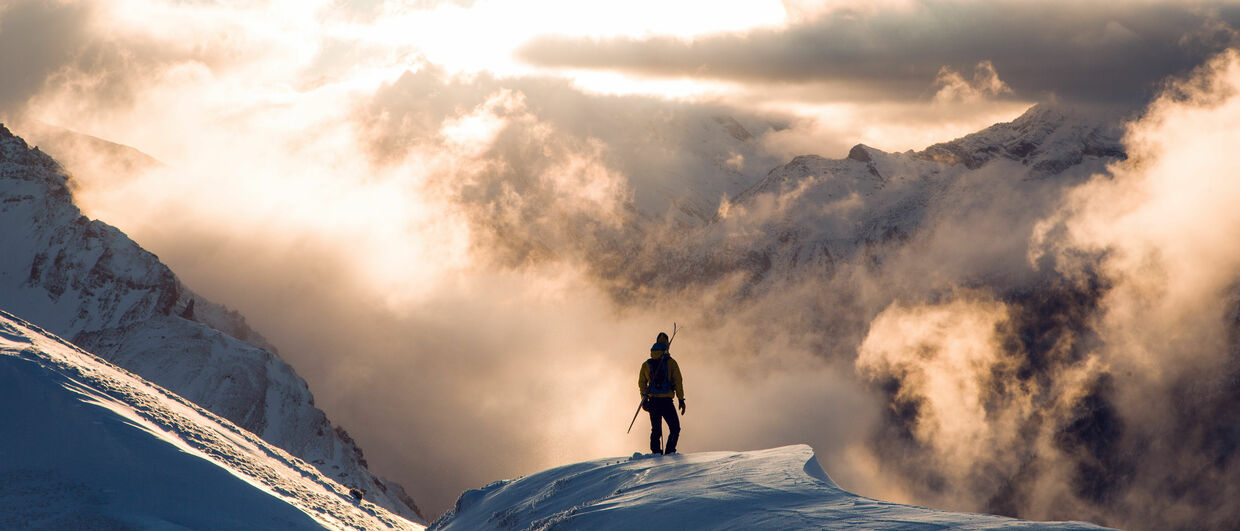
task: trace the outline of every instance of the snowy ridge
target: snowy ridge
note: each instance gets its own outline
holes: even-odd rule
[[[354,502],[346,489],[303,461],[185,399],[82,350],[6,312],[0,310],[0,393],[7,407],[0,409],[0,423],[22,436],[0,438],[0,476],[0,527],[81,528],[123,528],[414,529],[422,528],[369,502]]]
[[[915,155],[920,158],[952,164],[961,164],[970,169],[976,169],[997,158],[1019,161],[1032,169],[1035,175],[1052,175],[1080,163],[1087,157],[1104,157],[1125,160],[1126,154],[1120,141],[1121,131],[1114,116],[1087,116],[1080,111],[1046,104],[1038,104],[1012,122],[996,124],[983,130],[952,141],[933,145]]]
[[[851,494],[837,486],[822,470],[810,446],[800,445],[749,452],[711,452],[677,455],[603,459],[560,467],[518,479],[498,482],[462,494],[453,510],[431,525],[431,529],[793,529],[822,528],[913,529],[1102,529],[1095,525],[1077,522],[1056,523],[1032,522],[997,516],[943,511],[879,501]]]
[[[73,202],[69,178],[55,161],[0,126],[0,227],[0,306],[90,351],[171,390],[308,461],[341,484],[364,489],[371,500],[410,520],[420,520],[416,505],[400,486],[377,477],[367,469],[361,450],[316,407],[307,384],[276,354],[274,348],[237,313],[200,296],[181,283],[169,268],[114,227],[85,217]]]

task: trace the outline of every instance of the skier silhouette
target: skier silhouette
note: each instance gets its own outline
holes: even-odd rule
[[[673,396],[678,397],[680,413],[684,414],[686,410],[682,377],[677,363],[671,356],[669,352],[670,341],[666,333],[660,332],[650,352],[650,358],[642,364],[639,374],[638,385],[642,398],[642,409],[649,412],[651,423],[650,447],[653,454],[675,454],[680,431],[680,423],[672,400]],[[669,430],[666,448],[660,448],[662,437],[662,424],[666,420]]]

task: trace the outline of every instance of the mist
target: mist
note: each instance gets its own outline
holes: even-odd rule
[[[1236,281],[1230,175],[1234,172],[1225,147],[1233,142],[1237,55],[1228,51],[1182,79],[1169,83],[1163,94],[1127,125],[1124,143],[1128,158],[1066,190],[1028,231],[1026,280],[964,282],[927,297],[905,290],[873,319],[855,360],[860,375],[884,388],[890,408],[875,448],[881,460],[922,503],[1045,519],[1084,518],[1124,528],[1232,527],[1239,517],[1225,501],[1236,486],[1234,414],[1222,413],[1234,399]]]
[[[133,1],[119,4],[8,2],[0,13],[0,62],[24,73],[0,80],[0,117],[69,167],[83,211],[124,230],[202,295],[241,311],[307,381],[321,408],[360,443],[373,471],[402,483],[429,516],[444,513],[463,490],[575,461],[628,454],[646,447],[645,419],[623,434],[638,400],[636,373],[657,333],[681,325],[672,349],[684,372],[687,404],[682,451],[741,450],[808,442],[829,474],[845,488],[882,499],[1032,518],[1088,519],[1133,529],[1192,523],[1221,528],[1240,517],[1223,510],[1236,487],[1234,402],[1236,226],[1227,152],[1235,143],[1237,59],[1229,52],[1175,84],[1127,120],[1126,162],[1078,168],[1057,179],[1035,179],[1017,163],[998,162],[950,183],[908,234],[832,257],[829,266],[764,272],[745,259],[751,251],[779,258],[775,228],[810,211],[841,227],[854,220],[856,204],[811,205],[805,188],[828,185],[825,179],[733,203],[734,197],[797,154],[843,157],[859,141],[892,152],[926,147],[1019,115],[1044,88],[1010,77],[1009,63],[971,56],[929,59],[906,84],[877,101],[836,95],[808,106],[788,105],[813,84],[779,88],[761,81],[733,93],[674,96],[599,91],[555,72],[479,68],[471,61],[358,30],[379,16],[446,17],[473,4],[420,5],[412,15],[386,5],[355,12],[329,1],[291,10]],[[53,29],[74,38],[41,43],[13,27]],[[1163,29],[1177,37],[1198,31],[1202,17],[1188,16]],[[41,55],[14,55],[11,38]],[[771,99],[746,103],[744,96],[768,89]],[[90,136],[141,149],[142,157],[108,143]],[[723,249],[706,267],[692,260]],[[1162,70],[1130,76],[1161,80]]]
[[[293,47],[306,19],[282,20],[283,36],[253,31],[268,14],[223,5],[156,11],[166,24],[180,24],[189,38],[151,58],[145,51],[169,40],[98,4],[40,5],[19,2],[6,10],[5,21],[25,10],[43,9],[74,27],[82,42],[66,42],[40,91],[3,111],[18,131],[70,166],[77,200],[87,214],[116,225],[167,262],[195,291],[241,311],[309,383],[319,406],[359,441],[374,471],[401,482],[429,515],[443,513],[464,489],[566,463],[645,448],[644,427],[622,433],[637,403],[636,374],[656,333],[682,324],[674,351],[686,368],[689,392],[686,449],[759,448],[814,440],[824,453],[843,455],[877,416],[865,392],[854,383],[848,365],[830,363],[768,329],[761,350],[782,351],[778,371],[735,345],[753,343],[751,326],[730,330],[725,322],[706,322],[695,302],[670,297],[653,310],[622,304],[593,271],[591,246],[618,241],[635,242],[665,221],[683,229],[711,216],[727,190],[753,180],[780,161],[761,141],[794,118],[782,113],[755,113],[711,102],[677,103],[647,96],[589,95],[561,80],[456,73],[419,58],[393,69],[391,55],[371,56],[348,77],[304,81],[323,55]],[[721,179],[716,200],[672,207],[690,187]],[[144,164],[115,164],[119,147],[90,137],[141,147]],[[218,32],[221,23],[233,37],[194,47],[193,38]],[[785,414],[771,415],[781,401],[790,405]],[[120,65],[93,58],[125,58]]]

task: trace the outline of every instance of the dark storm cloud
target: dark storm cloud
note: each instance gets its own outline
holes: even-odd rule
[[[872,13],[836,12],[786,28],[757,30],[741,34],[722,34],[687,40],[670,37],[595,39],[540,37],[518,50],[519,58],[539,66],[621,70],[642,75],[710,78],[762,84],[827,84],[826,97],[890,99],[926,98],[941,66],[964,71],[987,59],[1018,98],[1044,98],[1052,95],[1064,100],[1109,103],[1128,103],[1149,98],[1165,76],[1183,73],[1237,42],[1235,27],[1240,24],[1240,6],[1228,5],[1185,7],[1181,5],[1007,1],[1003,2],[924,2],[913,8]]]

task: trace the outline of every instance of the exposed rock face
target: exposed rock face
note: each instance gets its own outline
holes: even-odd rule
[[[366,489],[368,499],[414,521],[421,519],[416,506],[400,486],[377,477],[368,470],[361,451],[343,429],[335,427],[316,406],[305,382],[276,353],[275,348],[245,323],[244,317],[191,291],[158,258],[106,223],[84,217],[73,202],[69,178],[52,158],[0,127],[0,306],[117,364],[183,396],[315,465],[326,475],[347,486]]]

